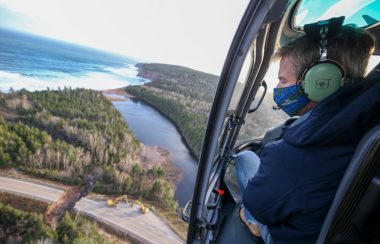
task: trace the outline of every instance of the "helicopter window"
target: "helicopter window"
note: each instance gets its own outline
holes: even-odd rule
[[[367,28],[377,24],[380,19],[380,1],[374,0],[352,0],[316,1],[305,0],[301,2],[298,8],[293,21],[294,27],[296,29],[301,30],[303,25],[315,22],[321,20],[325,20],[333,17],[340,16],[345,16],[344,24],[353,24],[359,27],[363,27]]]
[[[239,76],[237,83],[236,83],[234,91],[230,101],[229,110],[236,110],[239,101],[241,97],[244,90],[245,85],[246,85],[251,65],[253,60],[252,55],[252,47],[251,47],[246,57],[241,70]]]
[[[223,144],[223,139],[221,135],[223,135],[226,128],[228,128],[227,124],[230,116],[236,114],[236,110],[248,79],[250,69],[252,65],[253,59],[251,53],[252,55],[252,47],[251,47],[245,59],[242,67],[240,72],[238,80],[235,85],[232,97],[231,98],[227,113],[225,119],[224,123],[223,130],[218,140],[218,146],[219,150],[216,156],[219,156],[224,147],[223,148],[222,142]]]
[[[268,70],[264,79],[268,86],[268,88],[264,98],[257,111],[246,115],[245,122],[242,126],[239,134],[237,140],[238,144],[247,140],[255,138],[262,137],[268,129],[280,124],[282,122],[289,118],[282,110],[274,110],[273,107],[275,104],[273,100],[273,89],[277,83],[278,66],[278,62],[273,62],[270,66]],[[252,102],[251,108],[255,107],[258,99],[261,97],[263,90],[264,89],[260,88],[253,103]]]

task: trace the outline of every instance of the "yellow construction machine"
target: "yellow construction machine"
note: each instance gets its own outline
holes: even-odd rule
[[[127,195],[123,195],[123,196],[118,197],[114,199],[108,199],[107,204],[108,207],[117,207],[118,202],[123,199],[125,199],[126,204],[128,204],[128,199]]]
[[[139,201],[137,200],[136,200],[133,202],[139,206],[139,211],[144,214],[146,214],[149,210],[149,208],[147,207]]]

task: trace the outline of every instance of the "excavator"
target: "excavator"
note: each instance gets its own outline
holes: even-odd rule
[[[123,199],[125,199],[126,204],[128,204],[128,197],[127,195],[123,195],[123,196],[118,197],[114,199],[108,199],[107,204],[108,207],[117,207],[118,202]]]
[[[147,207],[139,201],[137,200],[135,200],[134,203],[138,205],[139,205],[139,211],[144,214],[146,214],[149,210],[149,208]]]

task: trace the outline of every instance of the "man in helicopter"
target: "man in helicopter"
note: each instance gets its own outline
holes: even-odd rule
[[[290,116],[301,116],[283,131],[281,138],[263,146],[259,154],[249,151],[240,152],[235,158],[238,182],[243,195],[243,206],[240,212],[241,219],[254,236],[262,238],[265,243],[275,242],[276,243],[315,242],[345,170],[355,151],[356,146],[365,133],[380,121],[379,110],[380,96],[372,95],[376,99],[368,99],[367,92],[380,94],[380,82],[376,82],[375,78],[365,77],[367,65],[375,46],[375,40],[367,31],[351,26],[342,26],[343,18],[336,18],[327,20],[304,26],[306,34],[291,41],[276,52],[274,58],[281,60],[278,76],[279,81],[274,91],[274,100],[278,106]]]

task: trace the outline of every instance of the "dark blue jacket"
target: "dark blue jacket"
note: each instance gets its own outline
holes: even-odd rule
[[[303,121],[289,127],[283,134],[283,139],[267,144],[260,153],[261,165],[255,177],[250,180],[244,193],[243,200],[244,205],[259,222],[267,225],[272,238],[275,243],[296,243],[315,242],[317,238],[340,181],[360,139],[367,131],[380,122],[380,80],[378,76],[364,80],[357,84],[341,89],[321,102],[305,117],[301,117]]]

